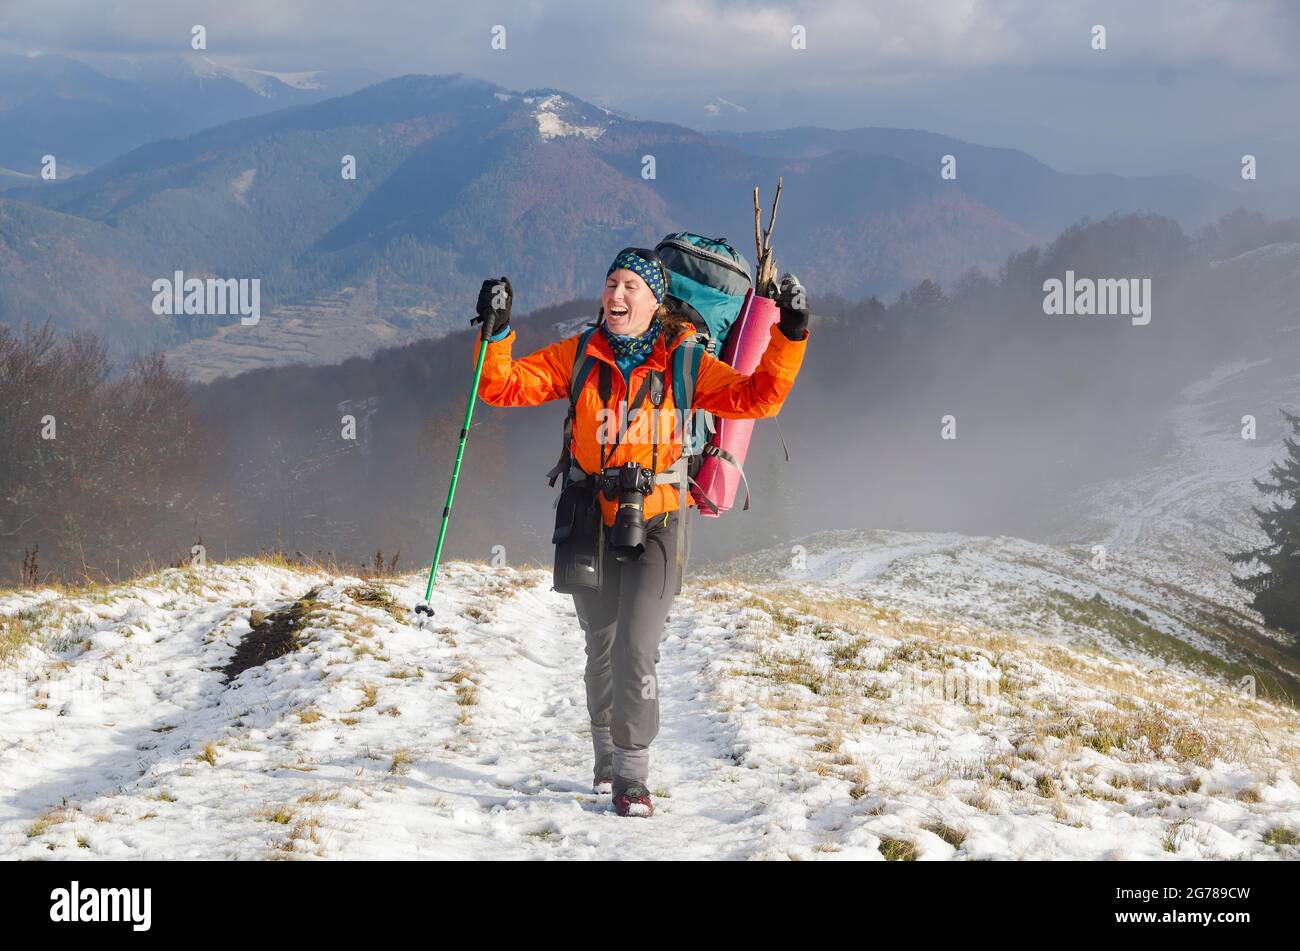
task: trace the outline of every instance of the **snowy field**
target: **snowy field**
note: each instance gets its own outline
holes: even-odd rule
[[[417,576],[368,583],[253,562],[164,571],[135,583],[99,590],[0,594],[7,658],[0,673],[0,854],[7,858],[610,858],[847,859],[1300,858],[1300,719],[1294,708],[1247,696],[1228,679],[1198,676],[1158,657],[1112,655],[1104,635],[1090,641],[1069,636],[1087,620],[1075,615],[1054,634],[987,619],[957,621],[929,609],[956,592],[893,583],[933,557],[962,568],[962,545],[997,546],[995,540],[904,536],[814,541],[807,577],[702,577],[678,599],[661,648],[662,729],[652,751],[653,819],[623,819],[589,789],[590,743],[582,689],[583,646],[570,599],[552,593],[548,572],[452,563],[440,578],[434,622],[421,629],[407,612],[424,587]],[[970,566],[925,584],[969,583]],[[1008,565],[1029,555],[1011,548],[999,556]]]
[[[354,858],[1117,859],[1300,859],[1300,657],[1252,613],[1220,553],[1259,543],[1250,519],[1251,485],[1280,454],[1279,420],[1267,416],[1300,389],[1300,379],[1281,370],[1281,346],[1270,356],[1224,366],[1181,394],[1165,456],[1145,472],[1079,494],[1070,535],[1049,546],[1017,539],[870,531],[827,532],[694,574],[668,621],[660,668],[662,731],[652,750],[653,819],[620,819],[590,788],[590,740],[583,700],[583,642],[570,599],[549,591],[549,572],[456,563],[443,569],[432,622],[418,627],[408,610],[424,590],[419,576],[368,582],[253,561],[162,573],[114,588],[0,592],[0,856],[8,858]],[[1258,416],[1259,440],[1240,439],[1240,418]]]

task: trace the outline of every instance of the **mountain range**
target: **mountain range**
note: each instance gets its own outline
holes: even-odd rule
[[[364,70],[281,73],[229,66],[199,54],[151,58],[102,56],[87,59],[55,54],[0,55],[0,190],[38,174],[42,157],[51,153],[58,160],[61,176],[83,172],[150,142],[187,135],[246,116],[318,101],[352,91],[378,80],[378,75]]]
[[[95,330],[118,354],[144,347],[170,347],[178,366],[199,379],[285,362],[333,360],[457,328],[483,277],[509,273],[521,312],[595,294],[605,263],[619,246],[651,244],[668,231],[690,230],[725,238],[753,257],[752,187],[760,184],[765,205],[779,176],[785,183],[774,242],[780,267],[797,272],[814,294],[892,295],[928,278],[948,282],[971,268],[996,269],[1008,256],[1080,217],[1152,209],[1187,223],[1200,223],[1246,200],[1228,187],[1181,176],[1139,179],[1059,173],[1016,150],[989,148],[915,130],[798,128],[768,133],[711,133],[617,114],[556,89],[513,90],[464,75],[403,76],[318,102],[298,101],[323,92],[248,70],[212,80],[234,98],[246,94],[289,106],[141,146],[67,181],[16,184],[0,200],[0,321],[52,321],[63,328]],[[150,311],[152,281],[180,270],[191,276],[260,279],[265,317],[255,328],[221,317],[160,318]],[[939,175],[943,155],[956,156],[956,180]],[[342,174],[346,156],[356,159],[355,180]],[[86,78],[70,64],[61,65],[70,78]]]

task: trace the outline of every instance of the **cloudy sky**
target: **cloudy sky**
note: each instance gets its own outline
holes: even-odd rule
[[[649,2],[366,0],[0,0],[0,47],[14,53],[188,55],[191,25],[205,25],[209,57],[231,63],[285,71],[358,65],[384,74],[464,72],[513,88],[554,87],[635,115],[703,128],[757,129],[809,125],[844,128],[874,124],[929,129],[985,144],[1020,147],[1062,170],[1132,174],[1186,171],[1234,177],[1242,151],[1261,153],[1261,174],[1297,182],[1300,147],[1296,103],[1300,98],[1300,3],[1287,0],[846,0],[799,4],[749,0],[656,0]],[[1106,27],[1107,50],[1091,49],[1093,26]],[[505,26],[506,50],[491,49],[492,28]],[[807,49],[790,48],[795,25],[806,29]]]

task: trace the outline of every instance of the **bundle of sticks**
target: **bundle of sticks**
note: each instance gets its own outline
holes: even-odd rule
[[[775,222],[782,189],[782,178],[778,176],[778,182],[766,230],[762,228],[759,187],[755,186],[753,192],[756,249],[757,255],[755,293],[773,299],[778,295],[777,271],[771,247],[771,237]]]

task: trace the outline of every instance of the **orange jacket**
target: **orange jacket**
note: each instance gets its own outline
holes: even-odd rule
[[[611,467],[630,461],[652,468],[653,413],[631,413],[629,419],[620,413],[621,403],[637,393],[647,372],[660,369],[667,376],[663,402],[658,416],[659,436],[657,471],[667,470],[681,455],[680,423],[673,404],[670,351],[662,334],[648,357],[632,371],[626,384],[603,333],[592,334],[587,353],[611,365],[612,394],[608,408],[600,401],[597,372],[590,373],[576,402],[571,451],[574,464],[590,474],[601,468],[601,440],[612,444],[622,430],[623,436],[604,464]],[[804,356],[808,334],[800,341],[789,341],[774,324],[768,345],[754,374],[747,376],[705,353],[698,371],[693,407],[727,419],[776,417],[791,390]],[[527,406],[568,398],[579,335],[568,337],[515,361],[510,352],[516,335],[513,330],[502,340],[488,344],[478,395],[488,404],[498,406]],[[660,484],[644,501],[645,519],[679,508],[677,485]],[[599,496],[605,525],[613,525],[617,503]],[[671,344],[671,350],[694,333],[686,329]],[[476,341],[474,361],[482,341]],[[688,505],[695,504],[688,493]]]

